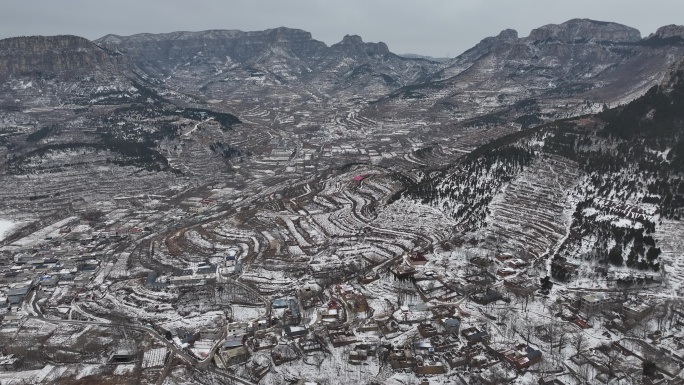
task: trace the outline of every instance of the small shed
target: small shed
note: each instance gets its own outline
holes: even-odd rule
[[[283,328],[283,330],[284,334],[291,338],[296,338],[303,337],[307,335],[308,335],[308,329],[304,326],[292,326],[288,325]]]

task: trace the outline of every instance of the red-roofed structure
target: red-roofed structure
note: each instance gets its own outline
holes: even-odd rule
[[[574,319],[573,322],[574,323],[580,327],[580,328],[585,329],[589,327],[587,323],[578,317]]]

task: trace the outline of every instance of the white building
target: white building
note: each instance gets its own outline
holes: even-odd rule
[[[609,302],[609,298],[605,294],[601,293],[594,293],[581,297],[580,310],[584,313],[588,315],[594,314],[599,312],[604,309],[604,306]]]

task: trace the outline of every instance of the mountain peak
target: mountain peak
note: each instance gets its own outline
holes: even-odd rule
[[[660,27],[655,33],[650,35],[649,38],[668,39],[679,39],[684,40],[684,26],[671,24],[666,26]]]
[[[499,35],[495,37],[497,38],[496,39],[504,41],[510,41],[518,39],[518,33],[516,30],[512,29],[506,29],[502,31],[501,31]]]
[[[546,41],[556,41],[564,43],[593,42],[632,43],[641,40],[641,34],[637,29],[616,23],[610,22],[597,21],[588,19],[573,19],[561,24],[549,24],[533,30],[528,37],[529,40],[541,42]]]
[[[265,33],[273,37],[278,41],[292,41],[311,40],[313,39],[311,33],[300,29],[296,29],[284,27],[278,27],[278,28],[266,30]]]
[[[369,43],[364,42],[359,35],[345,35],[342,41],[338,43],[331,46],[331,48],[335,49],[354,50],[362,50],[369,54],[385,54],[390,52],[388,46],[383,42],[373,43],[367,42]]]
[[[511,29],[505,29],[496,36],[487,37],[481,40],[478,44],[464,52],[462,55],[464,57],[479,57],[489,52],[492,48],[497,46],[503,43],[513,42],[518,40],[518,31]]]
[[[14,37],[0,40],[0,48],[4,49],[13,48],[19,48],[23,49],[31,47],[43,47],[46,49],[57,49],[64,48],[85,47],[89,48],[93,47],[93,43],[82,37],[71,35],[67,35],[45,36],[38,35],[34,36],[28,36]]]
[[[360,35],[348,35],[348,34],[343,37],[343,40],[338,44],[362,44],[364,43]]]

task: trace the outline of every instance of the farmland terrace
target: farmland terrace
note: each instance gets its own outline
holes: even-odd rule
[[[255,384],[363,382],[407,384],[422,376],[429,383],[537,383],[542,375],[554,373],[567,384],[614,383],[650,368],[671,384],[681,377],[683,333],[681,209],[681,192],[674,145],[642,146],[644,183],[636,183],[634,170],[607,156],[639,141],[619,143],[619,132],[602,136],[609,114],[540,124],[562,116],[596,112],[604,106],[586,100],[536,101],[528,87],[503,77],[499,89],[516,95],[461,89],[459,82],[389,93],[387,77],[368,75],[362,84],[331,92],[347,82],[334,68],[353,66],[346,60],[330,59],[330,73],[300,88],[281,58],[269,63],[270,72],[236,65],[231,76],[221,57],[221,67],[179,65],[165,82],[147,75],[103,76],[116,84],[101,87],[82,76],[63,86],[76,91],[56,97],[52,79],[35,80],[44,90],[12,78],[7,85],[15,89],[0,107],[0,222],[10,227],[0,242],[0,359],[12,373],[0,375],[0,383],[226,383]],[[316,46],[308,34],[279,28],[267,34],[293,33]],[[409,73],[431,63],[419,60],[407,64]],[[486,87],[487,70],[471,78]],[[350,75],[364,71],[364,65],[347,68]],[[359,37],[346,36],[344,45],[361,42]],[[654,88],[655,101],[668,100]],[[542,76],[542,92],[551,82]],[[680,112],[679,104],[661,103]],[[663,169],[651,168],[654,158]]]

